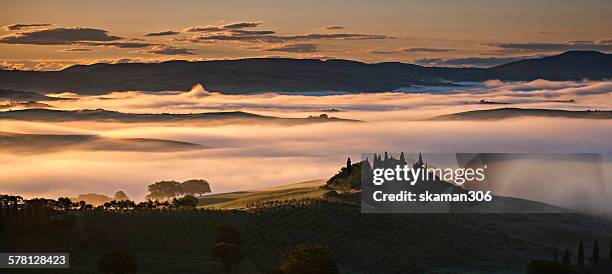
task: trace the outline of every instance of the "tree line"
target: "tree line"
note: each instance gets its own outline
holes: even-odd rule
[[[598,240],[595,240],[593,246],[590,259],[586,259],[583,242],[579,242],[575,258],[575,263],[572,259],[571,253],[569,249],[565,249],[560,260],[559,256],[559,252],[556,248],[553,252],[553,260],[532,260],[527,266],[527,274],[587,274],[612,273],[612,240],[610,241],[609,248],[609,252],[607,260],[602,257],[600,253]]]
[[[206,180],[200,179],[192,179],[180,183],[176,181],[160,181],[147,186],[150,194],[146,196],[147,200],[138,203],[133,201],[122,191],[117,191],[114,196],[114,200],[109,201],[97,206],[88,203],[82,200],[76,201],[68,197],[61,197],[57,199],[37,198],[29,199],[25,199],[21,196],[17,195],[0,194],[0,220],[8,220],[15,222],[24,219],[40,218],[47,219],[49,216],[63,212],[72,211],[95,210],[125,210],[148,209],[193,208],[197,206],[200,200],[193,195],[202,195],[211,192],[210,185]],[[185,195],[181,197],[177,196]]]
[[[174,198],[178,196],[185,195],[195,196],[196,195],[201,196],[204,194],[211,192],[210,185],[206,180],[200,179],[193,179],[181,182],[170,180],[159,181],[155,183],[148,186],[149,193],[146,197],[147,200],[168,200]]]

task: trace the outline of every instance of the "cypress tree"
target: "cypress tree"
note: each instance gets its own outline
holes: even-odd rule
[[[565,265],[570,265],[571,263],[570,254],[569,249],[566,248],[563,254],[563,258],[562,260]]]
[[[351,171],[352,167],[350,158],[349,156],[346,163],[347,175],[348,176],[350,176],[352,169]]]
[[[593,248],[592,256],[593,264],[596,265],[598,264],[599,260],[599,251],[598,242],[599,241],[595,240]]]
[[[577,264],[580,269],[584,268],[584,249],[583,244],[581,241],[579,244],[578,251]]]

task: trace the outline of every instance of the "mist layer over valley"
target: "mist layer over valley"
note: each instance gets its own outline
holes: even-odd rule
[[[336,173],[347,157],[358,160],[361,153],[388,151],[393,152],[511,152],[612,153],[612,119],[575,119],[542,115],[499,119],[426,120],[433,117],[466,111],[504,108],[555,109],[577,111],[599,111],[612,109],[612,81],[553,82],[538,80],[530,82],[509,82],[457,83],[448,87],[412,87],[391,92],[350,94],[334,92],[311,94],[293,94],[263,93],[247,95],[229,95],[208,91],[199,84],[189,91],[171,91],[152,94],[144,92],[119,92],[96,96],[85,96],[72,93],[45,94],[53,99],[39,98],[38,103],[49,105],[48,109],[73,111],[98,109],[129,114],[195,114],[211,112],[240,112],[274,119],[293,118],[290,123],[270,123],[262,120],[237,117],[233,123],[209,121],[181,121],[148,119],[129,122],[109,118],[51,120],[33,116],[0,114],[1,149],[0,178],[0,192],[20,194],[25,197],[41,197],[76,196],[83,193],[111,194],[121,188],[137,201],[146,195],[146,185],[162,180],[184,180],[203,177],[210,182],[214,193],[257,188],[327,178]],[[112,149],[112,143],[93,147],[87,140],[68,146],[48,141],[44,135],[91,136],[96,140],[131,140],[139,149]],[[200,146],[196,149],[173,148],[155,149],[136,144],[143,140],[158,140]],[[37,138],[30,137],[30,142],[8,142],[7,136],[15,138],[16,134],[36,134]],[[10,110],[29,109],[17,100],[3,99],[5,105],[12,103]],[[602,195],[610,197],[612,186],[609,173]],[[357,123],[341,119],[364,121]]]

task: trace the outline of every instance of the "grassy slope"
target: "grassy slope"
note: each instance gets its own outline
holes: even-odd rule
[[[275,200],[285,200],[309,198],[321,197],[325,192],[325,190],[318,188],[325,183],[325,180],[314,180],[310,181],[260,189],[217,194],[207,195],[200,198],[200,206],[205,207],[223,209],[236,209],[245,208],[247,203],[268,201]]]

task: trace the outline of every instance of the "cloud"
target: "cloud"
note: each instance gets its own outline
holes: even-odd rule
[[[221,26],[224,29],[234,29],[253,28],[257,27],[262,23],[260,22],[238,22],[236,23],[232,23]]]
[[[377,120],[386,118],[373,116],[371,111],[409,111],[417,109],[432,110],[437,108],[442,112],[453,112],[448,108],[483,107],[479,100],[513,103],[513,107],[582,109],[609,108],[609,99],[612,94],[612,81],[567,81],[561,82],[542,80],[526,82],[504,82],[496,80],[479,83],[457,83],[447,86],[425,87],[413,86],[394,91],[372,94],[364,94],[329,92],[311,93],[307,92],[279,93],[266,93],[246,95],[222,94],[196,84],[189,92],[178,93],[150,94],[144,92],[114,93],[103,97],[116,97],[116,99],[100,101],[91,96],[82,96],[83,100],[62,102],[58,107],[65,109],[80,109],[104,107],[119,111],[144,113],[161,112],[174,112],[189,113],[226,110],[238,110],[259,113],[270,111],[280,111],[291,117],[306,116],[323,109],[340,109],[340,117],[364,120]],[[397,114],[393,119],[403,120],[424,118],[426,117],[409,117]],[[191,97],[203,97],[197,101]],[[566,102],[571,99],[576,101],[572,103]],[[547,106],[541,104],[555,103]]]
[[[209,43],[227,41],[236,42],[259,43],[285,43],[295,41],[333,40],[366,40],[389,39],[393,39],[394,37],[379,35],[352,33],[324,33],[326,34],[315,33],[299,35],[277,35],[275,31],[271,30],[244,30],[244,28],[252,28],[260,26],[261,22],[242,22],[240,23],[235,23],[219,26],[198,26],[187,28],[183,31],[188,32],[202,32],[202,34],[193,35],[191,38],[177,39],[179,41],[188,41],[196,43],[202,42]]]
[[[441,66],[440,64],[444,62],[445,60],[441,58],[422,58],[414,61],[415,64],[431,66]]]
[[[124,48],[130,49],[131,48],[143,48],[147,47],[160,45],[160,44],[141,42],[79,42],[74,44],[81,46],[103,46],[107,47]]]
[[[92,50],[84,48],[68,48],[66,49],[62,49],[62,51],[69,52],[91,52]]]
[[[341,26],[326,26],[321,29],[328,30],[341,30],[345,28]]]
[[[537,152],[557,151],[562,152],[600,152],[612,149],[609,137],[612,133],[609,121],[570,119],[520,118],[502,121],[462,122],[433,122],[416,120],[453,112],[500,107],[478,104],[480,100],[521,103],[518,107],[578,109],[607,107],[612,90],[608,82],[504,82],[496,81],[472,86],[451,86],[456,92],[442,95],[423,93],[367,93],[324,96],[287,95],[270,93],[245,95],[218,94],[197,86],[187,93],[158,93],[134,92],[114,93],[101,96],[75,96],[73,100],[60,100],[57,106],[62,109],[103,108],[132,113],[194,113],[219,110],[241,110],[279,117],[302,117],[320,113],[321,109],[337,108],[341,110],[332,116],[364,120],[368,123],[327,123],[290,126],[292,127],[251,124],[241,125],[203,126],[195,124],[147,124],[87,123],[53,124],[7,121],[2,124],[4,130],[25,133],[72,134],[99,134],[106,137],[129,138],[156,138],[192,142],[210,146],[216,149],[191,152],[161,153],[141,153],[91,151],[87,152],[71,151],[52,153],[6,155],[0,163],[2,188],[3,192],[37,196],[70,196],[84,192],[113,193],[118,189],[123,189],[135,199],[142,199],[146,193],[146,185],[162,179],[185,180],[191,178],[204,178],[212,182],[216,193],[256,188],[274,184],[283,184],[331,177],[348,157],[357,158],[364,151],[424,151],[441,152],[474,151]],[[552,102],[538,92],[558,93],[561,97],[557,100],[576,99],[575,103]],[[516,92],[523,86],[530,86],[536,89],[528,92]],[[531,97],[521,97],[516,94],[537,94]],[[278,163],[285,165],[282,172],[278,172]],[[608,94],[595,94],[607,90]]]
[[[52,24],[42,23],[36,23],[32,24],[16,24],[8,25],[4,26],[4,29],[7,30],[11,31],[20,30],[25,28],[40,27],[45,27],[52,26]]]
[[[163,55],[194,55],[196,54],[191,51],[195,49],[187,48],[183,48],[175,47],[164,45],[158,45],[149,50],[146,50],[140,51],[144,53]]]
[[[19,32],[15,34],[11,34],[6,36],[0,37],[0,43],[13,44],[53,45],[66,45],[84,41],[113,41],[122,39],[121,37],[115,36],[110,36],[106,30],[90,28],[78,28],[52,28],[23,32]]]
[[[453,49],[435,48],[402,48],[398,51],[405,53],[441,53],[450,52],[457,51]]]
[[[386,50],[368,50],[362,51],[363,53],[372,54],[386,55],[395,54],[419,53],[445,53],[458,51],[454,49],[434,48],[398,48],[400,49]]]
[[[212,94],[204,88],[201,84],[195,84],[189,92],[183,93],[184,96],[192,98],[197,98],[209,96]]]
[[[554,52],[574,50],[585,50],[608,51],[612,51],[612,44],[609,38],[604,40],[594,41],[571,41],[564,43],[487,43],[482,45],[490,47],[497,51],[510,53],[521,52]]]
[[[90,60],[89,62],[81,63],[82,64],[89,64],[106,63],[111,64],[132,63],[159,63],[164,61],[168,61],[168,59],[161,58],[152,58],[136,57],[132,58],[124,57],[125,58],[105,59],[98,59]]]
[[[365,52],[363,53],[372,54],[388,55],[391,54],[396,54],[399,52],[392,50],[388,51],[382,50],[367,50],[362,52]]]
[[[275,31],[267,30],[230,30],[229,32],[233,34],[240,35],[266,35],[275,34]]]
[[[56,71],[61,70],[68,67],[72,65],[73,64],[68,64],[60,62],[39,62],[39,63],[35,65],[34,69],[36,70],[43,71]]]
[[[499,65],[517,61],[536,57],[532,56],[530,57],[475,57],[453,58],[448,59],[436,58],[424,58],[415,60],[415,64],[430,66],[438,66],[461,67],[491,67]]]
[[[190,27],[183,30],[185,32],[216,32],[223,31],[224,29],[220,27],[214,26],[192,26],[194,27]]]
[[[21,70],[30,70],[31,68],[30,66],[23,62],[19,62],[7,61],[2,60],[1,62],[0,60],[0,69],[7,70],[14,70],[12,69]]]
[[[194,36],[189,40],[193,42],[216,42],[223,41],[246,42],[254,43],[258,42],[275,43],[279,43],[295,41],[331,40],[371,40],[392,39],[393,37],[382,35],[361,34],[353,33],[314,34],[294,35],[273,35],[274,32],[270,31],[240,32],[230,31],[221,33],[203,34]]]
[[[279,52],[296,53],[311,53],[318,52],[318,45],[316,44],[282,44],[280,45],[273,45],[269,47],[260,49],[263,51]]]
[[[150,37],[161,36],[170,36],[179,34],[179,32],[171,31],[160,31],[162,32],[149,33],[144,36],[146,36]]]
[[[246,28],[253,28],[257,27],[262,24],[260,23],[262,22],[235,22],[237,23],[232,23],[224,25],[218,26],[209,25],[205,26],[195,26],[187,28],[182,31],[186,32],[218,32],[236,30],[240,30]]]
[[[335,34],[312,34],[289,36],[284,36],[280,38],[291,40],[322,40],[326,39],[335,40],[373,40],[390,39],[394,38],[384,35],[361,34],[355,33],[337,33]]]
[[[58,61],[53,60],[37,61],[25,60],[23,61],[0,61],[0,69],[13,70],[13,69],[24,70],[36,70],[53,71],[60,70],[75,64],[75,61],[56,60]]]

